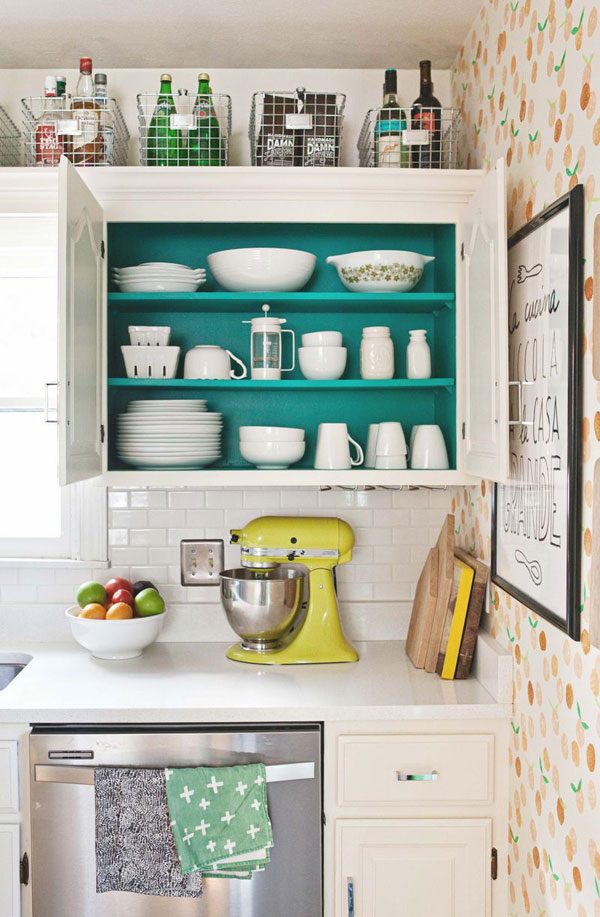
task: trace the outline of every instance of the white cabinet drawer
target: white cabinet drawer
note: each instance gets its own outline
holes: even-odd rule
[[[441,804],[490,803],[493,798],[493,765],[494,735],[411,736],[407,735],[363,735],[359,736],[340,736],[338,740],[338,806],[404,806],[418,803],[420,807],[429,803]]]
[[[18,743],[14,741],[0,740],[0,815],[17,814],[19,809],[18,780]]]

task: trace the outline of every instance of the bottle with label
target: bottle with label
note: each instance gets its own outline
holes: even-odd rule
[[[415,143],[412,147],[411,159],[413,168],[441,168],[441,103],[433,94],[433,85],[431,79],[431,61],[425,60],[420,62],[420,92],[418,97],[413,103],[411,115],[411,126],[413,130],[424,132],[423,143]]]
[[[57,97],[61,98],[66,96],[66,77],[63,75],[56,75]]]
[[[408,167],[410,163],[409,154],[409,148],[403,143],[403,133],[406,129],[406,118],[397,97],[397,69],[390,68],[385,71],[383,106],[379,111],[374,130],[375,156],[375,165],[380,168],[401,168]]]
[[[114,131],[112,119],[112,113],[109,108],[107,92],[107,75],[104,73],[96,73],[94,76],[94,97],[98,105],[101,129],[104,146],[102,161],[97,163],[99,165],[110,165],[114,164]]]
[[[35,161],[37,166],[57,166],[61,156],[64,152],[64,145],[62,136],[58,132],[58,124],[60,115],[57,109],[56,82],[55,76],[46,76],[45,81],[45,99],[44,108],[41,115],[37,121],[35,129]]]
[[[201,72],[198,77],[198,86],[196,99],[194,107],[195,125],[193,129],[189,131],[189,164],[196,166],[218,166],[225,165],[225,152],[219,122],[214,109],[209,75]]]
[[[164,73],[161,77],[160,91],[148,129],[147,138],[147,166],[174,166],[182,164],[179,160],[179,131],[171,127],[171,117],[177,114],[172,92],[172,78],[170,74]]]
[[[95,88],[92,76],[92,59],[85,57],[80,59],[80,74],[77,84],[72,104],[72,108],[78,123],[78,132],[72,137],[71,146],[71,159],[75,165],[88,166],[102,163],[104,155],[104,146],[101,128],[101,113],[94,97]]]

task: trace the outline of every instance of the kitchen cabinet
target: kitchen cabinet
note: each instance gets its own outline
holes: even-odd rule
[[[20,881],[19,877],[20,855],[19,824],[4,824],[0,823],[0,913],[6,917],[20,917],[21,912],[20,901]]]
[[[29,727],[17,725],[9,726],[0,724],[0,916],[9,917],[31,917],[29,890],[21,881],[27,879],[27,860],[22,860],[29,846],[29,799],[27,773],[27,755],[23,754],[28,739]]]

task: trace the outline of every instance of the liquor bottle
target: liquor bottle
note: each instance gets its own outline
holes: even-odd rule
[[[397,69],[390,68],[385,71],[385,80],[383,90],[383,106],[379,110],[374,130],[375,150],[375,165],[380,168],[404,168],[409,166],[409,148],[403,143],[403,133],[406,129],[406,118],[397,97]]]
[[[225,165],[225,152],[219,123],[213,105],[209,74],[201,72],[198,77],[198,87],[194,110],[196,121],[195,128],[189,132],[189,159],[190,165],[201,166],[218,166]]]
[[[102,160],[96,164],[114,165],[114,133],[112,113],[109,108],[107,92],[107,74],[97,72],[94,76],[94,97],[98,106],[102,137],[104,146]]]
[[[57,166],[64,151],[64,145],[62,137],[58,132],[59,111],[57,111],[56,82],[55,76],[46,76],[45,81],[45,97],[44,108],[36,123],[35,132],[35,161],[37,166]]]
[[[78,133],[72,137],[71,159],[75,165],[86,166],[101,164],[104,157],[104,146],[101,128],[100,110],[94,98],[94,82],[92,76],[92,59],[85,57],[80,59],[80,75],[77,83],[71,109],[76,113],[78,124]]]
[[[168,166],[179,165],[179,132],[171,128],[171,116],[177,114],[172,92],[172,78],[170,74],[162,73],[160,80],[160,90],[147,132],[146,157],[146,164],[150,166]]]
[[[411,116],[412,130],[427,131],[427,143],[412,145],[412,168],[441,168],[441,103],[433,94],[433,85],[431,79],[431,61],[425,60],[420,62],[420,92],[418,97],[413,103]]]

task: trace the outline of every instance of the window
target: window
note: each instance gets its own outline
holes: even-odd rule
[[[95,529],[104,524],[102,505],[106,495],[90,485],[78,485],[62,488],[58,485],[58,446],[56,406],[58,315],[57,288],[57,215],[2,215],[0,219],[0,557],[31,557],[99,559],[101,551],[96,533],[91,539],[81,528],[80,520],[87,518],[81,501],[95,500],[91,522]],[[88,556],[91,549],[98,557]]]

